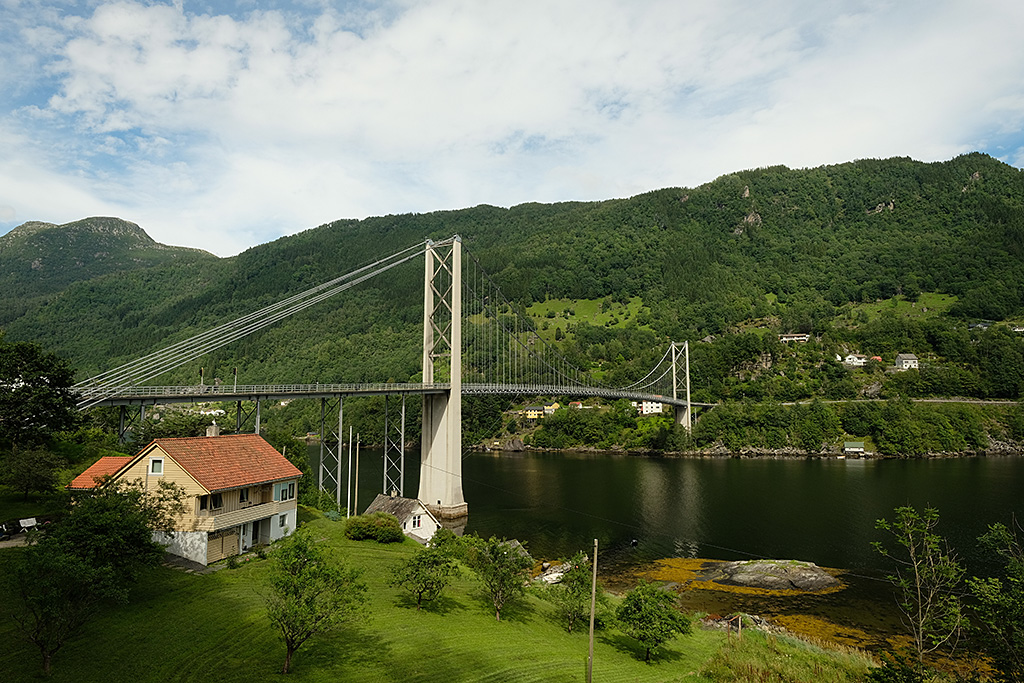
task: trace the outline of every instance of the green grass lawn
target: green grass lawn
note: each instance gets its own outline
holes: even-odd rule
[[[289,681],[495,681],[584,681],[587,652],[587,633],[568,634],[553,621],[551,605],[532,591],[520,605],[505,610],[500,624],[479,596],[475,579],[465,570],[438,604],[419,613],[405,595],[387,585],[388,568],[419,549],[411,540],[400,546],[383,546],[371,541],[353,542],[343,538],[343,524],[319,518],[309,522],[316,536],[332,546],[343,563],[362,568],[369,588],[366,616],[338,631],[312,639],[296,653]],[[133,592],[131,604],[102,611],[83,634],[54,657],[52,681],[84,682],[250,681],[279,676],[285,649],[264,615],[261,593],[272,559],[256,560],[201,576],[162,567],[149,571]],[[868,664],[864,655],[823,650],[800,641],[745,631],[742,641],[698,628],[660,648],[653,664],[644,664],[640,649],[619,631],[609,628],[598,632],[595,648],[595,681],[708,681],[759,680],[844,681],[860,680]],[[40,659],[32,646],[21,641],[11,619],[6,614],[0,622],[0,666],[5,682],[41,679]],[[19,550],[0,550],[0,573],[6,574],[5,567]],[[0,598],[3,611],[13,603],[9,588],[4,588]]]

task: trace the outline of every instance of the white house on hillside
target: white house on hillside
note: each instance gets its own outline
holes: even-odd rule
[[[644,400],[640,402],[632,401],[631,405],[640,415],[661,414],[663,411],[663,403],[654,401]]]
[[[909,353],[901,353],[896,356],[895,362],[895,366],[897,370],[919,369],[919,361],[916,355]]]
[[[434,534],[442,525],[419,500],[401,497],[396,495],[390,496],[379,494],[364,511],[364,515],[376,512],[384,512],[397,517],[405,534],[424,544],[430,540]]]

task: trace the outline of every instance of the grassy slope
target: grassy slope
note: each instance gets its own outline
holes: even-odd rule
[[[564,334],[571,334],[568,326],[583,323],[595,326],[625,328],[630,320],[634,319],[644,305],[641,297],[631,297],[628,304],[624,305],[614,301],[606,311],[602,313],[602,300],[588,299],[551,299],[541,302],[536,302],[527,307],[526,311],[533,319],[538,328],[539,335],[550,342],[555,341],[555,328],[561,328]],[[546,317],[549,311],[555,311],[555,317]],[[647,325],[638,325],[646,330],[651,328]],[[543,329],[546,322],[548,329]]]
[[[418,549],[411,541],[400,547],[383,547],[371,542],[351,542],[342,538],[343,525],[320,519],[312,522],[318,532],[349,564],[367,569],[364,578],[370,589],[366,618],[332,634],[313,639],[295,655],[292,681],[583,681],[588,643],[585,634],[568,634],[552,621],[550,605],[534,595],[505,615],[499,624],[481,601],[472,576],[464,572],[439,606],[418,613],[400,593],[386,585],[387,568]],[[163,568],[151,571],[134,592],[132,604],[107,611],[88,626],[84,634],[55,656],[52,681],[252,681],[278,672],[283,658],[283,647],[265,619],[259,591],[271,562],[258,560],[201,577]],[[856,680],[867,666],[864,657],[830,654],[798,642],[748,633],[739,645],[720,633],[701,630],[668,643],[651,666],[643,663],[631,641],[613,629],[598,634],[595,650],[595,679],[605,681],[669,681],[750,680],[770,671],[794,681]],[[32,680],[40,674],[36,650],[20,642],[9,618],[0,621],[0,668],[6,680]],[[0,570],[10,561],[12,550],[0,550]],[[0,595],[0,605],[11,605],[11,594]]]

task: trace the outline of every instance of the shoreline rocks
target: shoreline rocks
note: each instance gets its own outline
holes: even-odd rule
[[[816,592],[841,586],[838,579],[813,563],[793,560],[753,560],[717,563],[703,570],[699,576],[700,580],[709,581],[726,585],[735,585],[774,590],[795,590],[809,592]]]

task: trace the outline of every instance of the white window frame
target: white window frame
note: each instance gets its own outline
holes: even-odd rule
[[[239,490],[239,504],[249,503],[249,488],[243,488]]]
[[[274,500],[281,502],[291,500],[295,498],[295,482],[283,483],[275,484],[274,496]]]
[[[422,527],[422,515],[417,514],[412,517],[412,529],[418,529]]]
[[[163,476],[164,472],[164,457],[150,457],[149,460],[148,474],[151,476]],[[155,465],[159,464],[159,471],[156,471]]]

